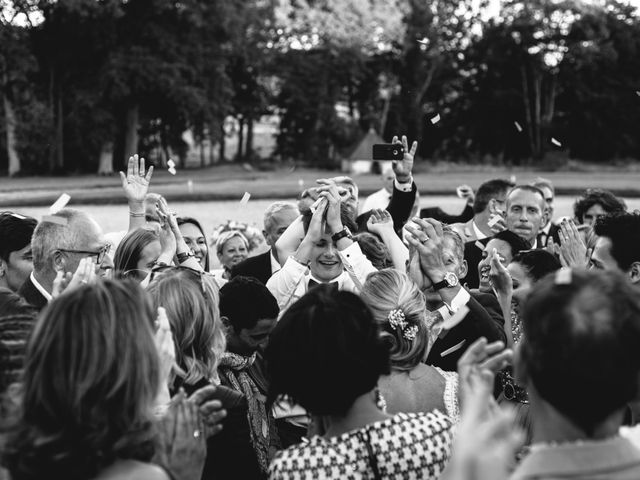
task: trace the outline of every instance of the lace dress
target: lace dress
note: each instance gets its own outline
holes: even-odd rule
[[[270,465],[269,478],[274,480],[287,479],[348,479],[435,479],[439,478],[451,454],[452,432],[452,424],[448,417],[438,411],[427,413],[400,413],[386,420],[332,438],[313,437],[309,442],[290,447],[278,453]]]
[[[444,377],[446,383],[444,393],[444,398],[443,398],[447,416],[451,419],[454,424],[459,423],[460,418],[460,414],[458,398],[459,381],[458,372],[453,372],[445,371],[437,367],[433,367]]]

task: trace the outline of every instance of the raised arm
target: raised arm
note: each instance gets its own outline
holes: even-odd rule
[[[371,215],[367,223],[367,227],[370,232],[378,235],[381,239],[389,251],[394,268],[400,271],[406,271],[406,267],[409,256],[409,251],[394,230],[393,221],[390,213],[385,210],[373,210]]]
[[[119,172],[122,181],[122,185],[129,207],[129,232],[145,225],[145,215],[144,200],[148,190],[154,167],[151,165],[145,173],[145,161],[143,157],[139,159],[137,154],[129,158],[128,165],[127,174],[121,171]]]

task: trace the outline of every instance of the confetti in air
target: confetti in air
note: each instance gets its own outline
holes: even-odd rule
[[[562,147],[562,145],[559,141],[552,137],[551,139],[551,143],[556,146],[558,147]]]
[[[169,168],[174,168],[175,170],[175,162],[171,159],[169,159],[167,163],[167,164]]]
[[[514,124],[516,128],[519,133],[522,133],[523,130],[520,124],[518,123],[520,122],[515,121]]]
[[[173,175],[176,175],[177,172],[175,168],[171,167],[168,170],[169,173]]]
[[[62,226],[66,226],[67,224],[67,219],[65,218],[59,217],[52,215],[46,215],[42,217],[42,222],[48,223],[52,223],[57,224]]]
[[[499,215],[493,215],[487,223],[488,226],[491,227],[495,226],[496,224],[500,222],[501,218],[501,216]]]
[[[428,38],[426,37],[423,38],[416,41],[422,45],[428,45],[430,42]]]
[[[246,205],[248,202],[251,196],[250,193],[246,192],[245,192],[240,202],[240,205]]]
[[[54,215],[64,208],[68,203],[71,197],[68,194],[64,193],[50,206],[49,211],[49,215]]]
[[[439,114],[436,114],[435,116],[430,119],[430,120],[433,125],[437,124],[440,120],[441,119]]]

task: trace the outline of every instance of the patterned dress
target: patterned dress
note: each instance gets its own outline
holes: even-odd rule
[[[439,478],[451,454],[452,432],[452,423],[448,417],[438,411],[427,413],[400,413],[386,420],[332,438],[314,437],[309,442],[294,446],[280,452],[271,463],[269,471],[269,479],[289,479],[293,480],[312,479],[435,479]]]

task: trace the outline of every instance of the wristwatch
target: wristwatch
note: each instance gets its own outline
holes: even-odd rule
[[[459,283],[458,277],[454,273],[450,272],[446,272],[442,281],[433,284],[434,291],[440,290],[444,288],[452,288],[458,285]]]
[[[177,257],[179,264],[181,264],[188,260],[189,258],[194,257],[195,257],[194,253],[192,251],[179,253],[178,252]]]
[[[350,231],[346,226],[342,230],[332,235],[331,240],[335,243],[339,241],[340,239],[345,238],[345,237],[350,239],[353,240],[353,237]]]

